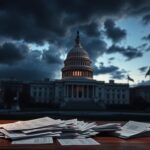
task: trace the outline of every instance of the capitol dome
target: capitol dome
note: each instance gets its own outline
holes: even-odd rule
[[[81,45],[80,41],[79,32],[77,32],[77,36],[75,40],[75,45],[69,52],[65,61],[64,62],[64,68],[62,68],[62,78],[93,78],[93,70],[91,66],[91,61],[88,54],[86,50],[85,51]]]

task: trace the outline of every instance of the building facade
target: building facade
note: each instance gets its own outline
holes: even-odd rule
[[[139,99],[139,100],[144,101],[148,103],[150,103],[150,85],[144,85],[142,86],[143,85],[135,87],[134,87],[130,89],[130,91],[131,95],[130,93],[131,97],[130,95],[131,101],[133,101]]]
[[[75,40],[75,45],[69,52],[64,62],[64,66],[61,71],[62,71],[62,79],[50,81],[51,80],[36,81],[25,83],[28,85],[29,91],[24,89],[22,93],[22,98],[25,102],[24,96],[29,97],[30,95],[30,103],[43,104],[47,105],[52,103],[55,104],[61,108],[68,109],[97,109],[104,108],[108,105],[129,105],[129,84],[117,84],[114,80],[110,80],[108,84],[103,81],[98,81],[93,79],[93,73],[92,62],[86,50],[81,46],[79,32],[77,32],[77,36]],[[19,94],[15,94],[18,95],[19,100]],[[20,92],[20,87],[19,90]]]
[[[91,104],[94,104],[96,106],[100,107],[104,107],[107,105],[115,105],[120,104],[125,105],[129,104],[129,85],[127,84],[118,84],[113,81],[115,80],[110,80],[109,84],[104,82],[105,81],[98,81],[93,79],[93,69],[91,63],[92,63],[89,56],[87,52],[82,46],[80,42],[79,32],[77,32],[77,36],[75,40],[75,45],[69,52],[64,62],[64,66],[62,69],[62,79],[53,81],[41,81],[35,82],[30,84],[30,93],[36,103],[48,103],[52,101],[60,105],[60,107],[64,108],[69,106],[70,108],[75,106],[76,104],[77,109],[81,104],[81,103],[86,107],[89,103],[92,108]]]

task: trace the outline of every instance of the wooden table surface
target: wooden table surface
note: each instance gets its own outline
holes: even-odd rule
[[[61,146],[55,139],[53,144],[35,145],[12,145],[10,140],[0,139],[0,150],[2,149],[3,150],[31,150],[29,149],[36,150],[150,150],[150,137],[134,138],[126,140],[115,137],[106,136],[103,136],[101,134],[93,138],[102,144],[95,146]],[[2,123],[6,123],[15,122],[12,120],[0,120],[0,124]],[[104,123],[99,121],[98,121],[100,123]],[[106,121],[105,122],[106,124]]]

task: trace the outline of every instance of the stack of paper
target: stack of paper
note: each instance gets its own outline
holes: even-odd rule
[[[32,144],[36,143],[37,144],[43,144],[52,143],[53,141],[52,137],[55,137],[61,139],[58,141],[65,139],[85,139],[88,137],[93,136],[97,134],[102,131],[115,131],[119,129],[121,124],[115,123],[101,125],[97,125],[95,122],[87,123],[89,122],[80,121],[76,119],[66,120],[59,120],[61,119],[56,120],[48,117],[42,117],[44,118],[40,118],[26,121],[18,121],[14,123],[4,124],[0,125],[0,130],[1,136],[7,138],[11,139],[13,144],[23,144],[27,143]],[[81,141],[83,140],[78,140]]]
[[[121,129],[121,127],[120,123],[109,123],[102,125],[98,125],[95,127],[94,128],[95,131],[99,132],[103,132],[106,131],[104,132],[108,131],[108,132],[112,131],[116,131]]]
[[[117,136],[118,136],[122,138],[128,138],[141,136],[150,135],[149,132],[150,134],[150,124],[148,123],[139,122],[135,121],[131,121],[127,122],[123,127],[122,125],[121,130],[115,132]]]

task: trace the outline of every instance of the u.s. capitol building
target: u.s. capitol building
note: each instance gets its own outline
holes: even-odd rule
[[[52,102],[58,104],[62,108],[77,108],[82,107],[79,109],[86,108],[98,107],[103,108],[107,105],[120,104],[124,105],[125,104],[129,104],[129,85],[120,83],[120,84],[114,82],[114,80],[110,80],[108,84],[103,81],[98,81],[93,79],[93,69],[91,63],[92,63],[89,56],[87,52],[82,46],[80,42],[79,32],[77,32],[77,36],[75,40],[75,45],[69,52],[64,62],[64,66],[61,71],[62,71],[62,79],[53,81],[44,81],[30,82],[30,94],[32,98],[32,101],[36,103],[48,103]]]

